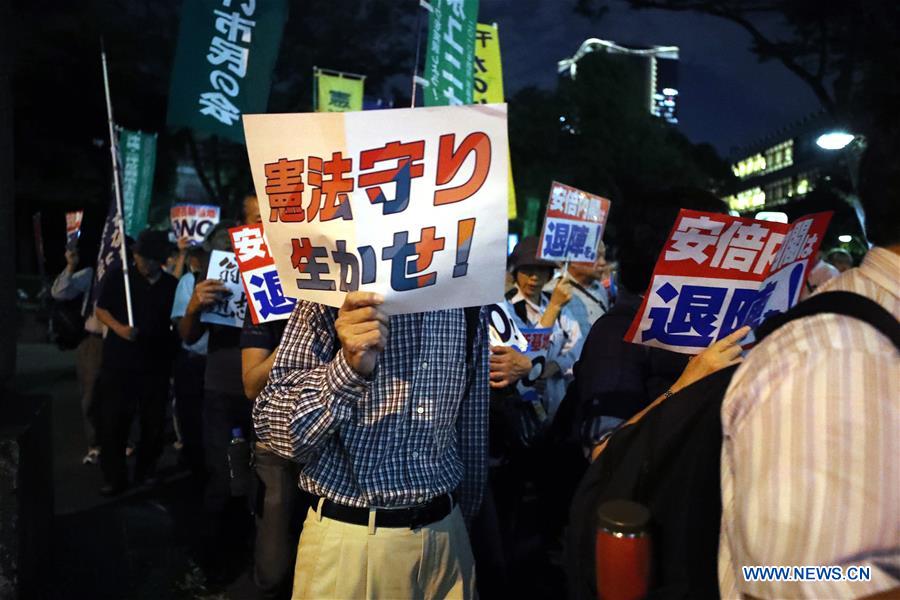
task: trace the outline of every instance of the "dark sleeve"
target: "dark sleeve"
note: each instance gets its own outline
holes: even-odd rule
[[[115,314],[118,306],[123,302],[124,293],[123,276],[122,270],[117,268],[108,272],[103,280],[101,290],[97,302],[97,306]]]
[[[257,325],[253,324],[249,310],[247,309],[240,337],[240,348],[258,348],[273,351],[278,347],[284,326],[285,321],[278,321],[265,323],[261,323]]]

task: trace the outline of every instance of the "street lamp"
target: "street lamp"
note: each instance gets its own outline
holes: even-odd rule
[[[849,173],[853,195],[846,199],[856,213],[861,230],[865,240],[865,215],[858,197],[858,176],[860,159],[867,145],[866,136],[853,134],[846,131],[837,130],[823,133],[816,139],[816,143],[820,148],[830,151],[844,151],[844,163]],[[841,242],[845,241],[839,238]]]
[[[856,139],[856,136],[850,133],[843,131],[834,131],[821,134],[816,140],[816,144],[821,148],[828,150],[841,150]]]

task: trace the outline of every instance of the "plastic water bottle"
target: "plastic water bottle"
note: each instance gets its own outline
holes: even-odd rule
[[[230,485],[231,495],[236,497],[248,495],[250,490],[251,474],[250,461],[251,461],[249,444],[243,436],[242,428],[236,427],[232,429],[232,438],[227,453],[230,478]]]

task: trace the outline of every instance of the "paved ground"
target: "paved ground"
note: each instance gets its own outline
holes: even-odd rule
[[[17,356],[16,388],[30,392],[49,394],[52,398],[55,505],[53,575],[47,583],[49,597],[69,600],[74,598],[109,599],[252,599],[255,593],[247,571],[235,574],[236,580],[224,588],[212,589],[204,585],[202,576],[191,560],[189,551],[201,513],[199,491],[186,475],[175,468],[177,454],[169,442],[161,462],[161,483],[153,489],[134,489],[114,499],[103,498],[97,492],[102,483],[98,466],[80,464],[86,446],[82,425],[73,352],[62,352],[48,344],[19,344]]]
[[[18,345],[17,389],[31,393],[49,394],[52,398],[55,503],[53,573],[47,583],[47,598],[67,600],[84,598],[88,599],[188,600],[253,600],[256,592],[249,578],[249,565],[233,574],[234,581],[218,588],[206,585],[201,574],[192,561],[190,549],[202,517],[200,492],[187,475],[176,468],[177,453],[168,442],[160,466],[161,483],[153,489],[133,489],[112,500],[101,497],[97,492],[102,483],[98,466],[81,465],[85,445],[72,352],[62,352],[50,344],[25,343]],[[564,595],[560,571],[552,567],[538,547],[535,531],[541,516],[532,502],[526,498],[517,550],[518,560],[511,573],[510,587],[503,596],[523,598],[558,598]]]

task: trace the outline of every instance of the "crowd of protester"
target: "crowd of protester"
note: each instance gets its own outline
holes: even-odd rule
[[[517,588],[524,553],[532,552],[541,568],[563,570],[567,528],[593,532],[595,524],[569,508],[605,452],[662,405],[705,385],[710,374],[738,365],[721,402],[721,529],[715,576],[721,597],[857,597],[897,591],[900,584],[900,440],[898,340],[836,310],[786,323],[741,358],[742,329],[694,357],[624,341],[678,208],[726,213],[721,200],[699,189],[670,189],[617,204],[627,214],[615,248],[601,247],[594,264],[560,265],[537,259],[538,238],[526,236],[511,253],[505,307],[519,328],[550,330],[550,345],[534,401],[524,402],[516,385],[532,375],[532,360],[508,346],[491,346],[484,314],[476,308],[387,316],[376,293],[351,292],[340,310],[300,300],[289,320],[237,328],[203,323],[199,316],[225,293],[221,282],[205,278],[210,251],[230,249],[229,222],[220,222],[200,245],[170,244],[166,232],[144,231],[130,247],[129,288],[133,323],[129,323],[123,273],[110,273],[92,305],[93,269],[80,267],[78,250],[71,247],[51,291],[55,300],[78,303],[86,333],[76,350],[87,449],[83,462],[102,468],[104,495],[116,495],[133,485],[154,486],[169,411],[174,419],[181,464],[203,486],[204,534],[196,556],[210,580],[234,576],[234,539],[255,548],[254,575],[262,597],[495,598]],[[889,142],[873,141],[862,166],[861,193],[872,248],[857,268],[843,249],[823,253],[812,272],[803,298],[841,289],[873,300],[896,320],[900,315],[900,225],[897,163]],[[749,565],[863,565],[872,570],[866,582],[746,581],[740,567]],[[559,581],[555,596],[595,596],[593,573],[576,572]],[[248,442],[255,476],[247,480],[235,442]],[[245,224],[261,222],[256,197],[247,196],[242,217]],[[139,424],[132,475],[128,469],[129,436],[135,416]],[[523,530],[534,532],[534,548],[527,550]]]

